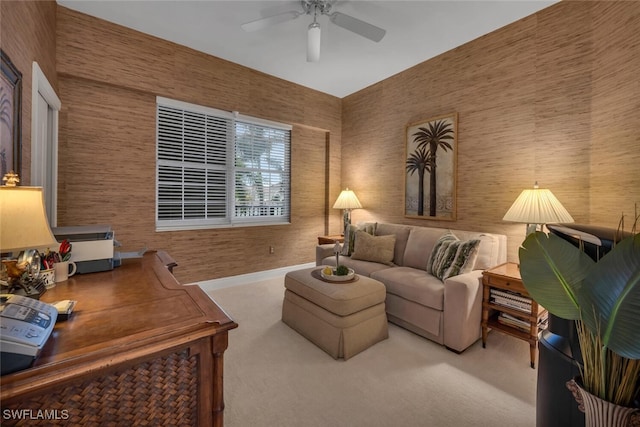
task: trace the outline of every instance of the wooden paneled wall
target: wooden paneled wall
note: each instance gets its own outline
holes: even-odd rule
[[[58,7],[57,67],[62,105],[60,131],[60,176],[59,225],[94,224],[110,224],[126,252],[144,247],[168,250],[180,266],[176,271],[177,278],[185,283],[259,271],[314,261],[316,237],[325,233],[326,192],[335,200],[339,192],[340,162],[327,163],[327,153],[340,153],[341,119],[341,100],[214,57],[64,8]],[[262,227],[240,227],[191,231],[155,232],[155,209],[156,95],[285,123],[292,124],[292,216],[290,225]],[[329,225],[340,222],[340,212],[330,212]],[[269,246],[274,246],[275,254],[269,254]]]
[[[517,250],[525,235],[525,225],[503,222],[503,216],[521,191],[538,181],[540,186],[551,189],[578,223],[591,223],[615,228],[622,212],[631,216],[635,204],[640,201],[640,2],[559,2],[537,13],[437,57],[343,99],[342,182],[355,190],[365,209],[353,211],[353,221],[373,220],[505,233],[509,237],[509,260],[518,261]],[[458,112],[458,153],[457,222],[405,219],[403,206],[405,125],[454,111]]]

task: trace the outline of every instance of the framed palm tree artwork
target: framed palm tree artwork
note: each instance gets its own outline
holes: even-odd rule
[[[0,57],[1,61],[0,66],[1,71],[0,76],[0,178],[9,172],[13,171],[19,175],[21,172],[21,122],[20,118],[21,108],[21,93],[22,75],[13,64],[3,50],[0,50]]]
[[[457,133],[457,113],[451,113],[406,126],[405,162],[405,217],[436,220],[456,220]]]

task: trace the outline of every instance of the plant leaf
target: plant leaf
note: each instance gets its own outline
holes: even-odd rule
[[[525,287],[533,299],[553,314],[561,318],[572,320],[580,319],[580,309],[576,295],[582,287],[582,282],[587,275],[589,269],[595,262],[581,250],[572,244],[553,234],[548,235],[542,232],[536,232],[529,235],[525,240],[519,252],[521,276]]]
[[[596,330],[599,320],[603,345],[624,357],[631,359],[640,359],[640,234],[623,239],[614,248],[597,262],[584,281],[583,290],[579,296],[579,303],[583,308],[583,321],[592,332]]]

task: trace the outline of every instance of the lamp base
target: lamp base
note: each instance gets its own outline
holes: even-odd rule
[[[535,233],[538,229],[538,224],[527,224],[526,233],[527,237],[530,234]]]
[[[20,262],[15,259],[2,260],[2,277],[6,279],[6,285],[3,280],[3,284],[2,293],[7,293],[21,295],[37,299],[46,291],[46,285],[45,280],[37,275],[34,276],[27,273],[29,268],[29,264],[25,262]]]
[[[350,211],[349,209],[345,209],[343,213],[343,234],[345,234],[347,227],[351,224]]]
[[[35,278],[23,277],[10,280],[9,288],[7,293],[24,296],[38,300],[42,294],[46,293],[46,282],[44,278],[40,277]]]

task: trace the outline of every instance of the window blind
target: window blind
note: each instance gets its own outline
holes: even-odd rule
[[[239,224],[252,225],[290,222],[290,126],[158,97],[157,106],[157,200],[156,229],[163,230],[201,228]]]

